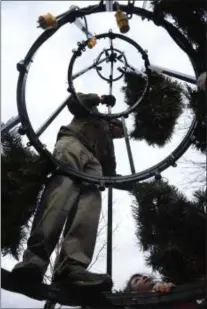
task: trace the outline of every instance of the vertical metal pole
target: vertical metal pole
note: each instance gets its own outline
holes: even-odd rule
[[[108,190],[108,211],[107,238],[107,275],[108,273],[111,277],[112,275],[112,241],[113,223],[113,208],[112,210],[113,202],[113,191],[112,187],[109,187]],[[113,59],[111,59],[111,70],[109,78],[109,93],[111,96],[112,92],[112,88],[113,72]],[[112,41],[111,39],[111,53],[113,52],[113,48]],[[111,113],[111,108],[112,107],[108,106],[108,113]]]
[[[113,11],[113,0],[105,0],[106,11],[110,11],[109,12]]]
[[[113,202],[113,191],[112,187],[109,187],[108,190],[108,212],[107,237],[107,274],[111,276],[112,276],[112,241],[113,223],[113,212],[112,208]]]
[[[122,117],[122,123],[124,131],[125,141],[128,155],[129,159],[130,167],[132,175],[136,173],[133,159],[130,143],[127,130],[126,126],[125,119],[126,118]]]

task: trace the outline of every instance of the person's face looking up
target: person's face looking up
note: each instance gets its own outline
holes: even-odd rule
[[[131,281],[130,287],[133,292],[147,292],[151,291],[154,284],[153,279],[145,275],[136,275]]]

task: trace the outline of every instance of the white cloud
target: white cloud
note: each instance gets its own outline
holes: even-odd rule
[[[67,95],[67,71],[72,49],[77,47],[77,42],[86,38],[75,25],[67,25],[61,29],[38,50],[28,78],[28,85],[26,94],[28,111],[32,124],[36,130],[57,107]],[[7,1],[2,3],[2,90],[1,94],[2,108],[2,122],[17,114],[16,101],[16,87],[18,75],[16,68],[16,63],[22,60],[33,43],[42,31],[36,28],[36,22],[39,15],[49,11],[54,14],[59,14],[68,9],[69,3],[62,1]],[[118,228],[114,234],[113,243],[114,250],[113,255],[113,277],[116,289],[122,288],[126,281],[133,272],[151,270],[145,266],[144,256],[137,247],[137,241],[134,234],[135,228],[131,213],[131,199],[127,193],[114,190],[114,227],[118,224]],[[188,58],[179,48],[163,28],[157,27],[151,22],[143,21],[134,15],[130,23],[131,30],[127,35],[139,43],[143,48],[148,50],[149,58],[152,64],[164,67],[193,75],[192,67]],[[163,149],[148,147],[145,142],[131,142],[136,170],[140,171],[153,165],[168,155],[178,144],[186,131],[178,131],[170,143]],[[108,84],[101,80],[93,70],[78,78],[75,84],[77,91],[94,92],[99,94],[108,93]],[[117,28],[113,13],[88,15],[89,30],[96,34],[106,32],[110,29],[117,33]],[[43,302],[38,302],[24,296],[2,291],[2,304],[4,308],[18,307],[25,308],[43,307]],[[41,137],[41,141],[46,144],[51,151],[53,147],[59,127],[70,122],[71,117],[65,109]],[[74,69],[74,73],[86,67],[92,63],[104,47],[108,47],[108,40],[100,41],[93,50],[88,50],[78,59]],[[115,141],[118,167],[118,173],[130,174],[130,169],[124,141]],[[135,50],[121,41],[115,40],[115,47],[125,51],[130,64],[140,69],[143,65],[140,57]],[[170,168],[162,174],[168,178],[171,184],[179,185],[180,190],[189,172],[178,168]],[[124,109],[123,95],[120,91],[123,81],[114,83],[113,88],[117,101],[117,105],[114,110],[116,112]],[[106,268],[106,258],[104,253],[102,257],[92,269],[105,272]],[[2,266],[11,270],[15,263],[13,259],[6,257],[2,259]],[[74,1],[69,4],[76,4],[80,6],[86,6],[96,1]],[[188,158],[193,157],[200,158],[199,154],[190,149],[184,157]],[[189,187],[186,192],[190,198],[193,190]],[[127,120],[128,129],[132,126],[130,116]],[[107,196],[103,206],[106,212]],[[102,71],[106,74],[108,69],[106,68]],[[98,251],[99,243],[97,243],[96,252]],[[141,0],[138,5],[143,5]]]

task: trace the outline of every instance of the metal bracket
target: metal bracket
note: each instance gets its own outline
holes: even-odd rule
[[[84,26],[79,19],[76,19],[74,22],[74,23],[86,36],[88,38],[93,36],[91,32],[88,31],[87,26]],[[71,10],[81,9],[79,7],[75,5],[71,5],[70,7],[70,11]]]

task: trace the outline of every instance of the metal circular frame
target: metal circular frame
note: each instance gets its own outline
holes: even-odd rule
[[[68,69],[68,78],[69,90],[78,102],[80,104],[88,111],[88,113],[95,115],[99,117],[107,120],[122,117],[122,116],[127,117],[140,103],[143,99],[149,88],[150,84],[151,71],[147,67],[151,65],[150,64],[146,51],[142,49],[142,47],[137,43],[128,37],[125,36],[121,34],[114,33],[110,32],[97,35],[96,34],[96,39],[108,38],[113,39],[118,38],[126,42],[127,42],[136,48],[139,54],[140,53],[141,54],[144,61],[145,66],[146,70],[146,73],[148,77],[146,81],[145,87],[142,94],[135,104],[124,111],[123,112],[107,114],[105,113],[100,113],[99,111],[95,112],[84,106],[83,105],[75,90],[75,89],[72,78],[73,68],[76,59],[81,56],[83,50],[84,52],[87,45],[89,40],[84,41],[80,43],[78,43],[78,48],[74,52],[71,58]]]
[[[123,59],[124,63],[124,67],[126,70],[127,66],[127,61],[126,57],[123,52],[122,52],[119,50],[115,48],[113,48],[113,51],[115,51],[120,54],[122,54]],[[98,62],[100,61],[101,57],[105,52],[110,51],[112,50],[109,48],[107,49],[105,49],[100,53],[95,62],[99,63]],[[96,67],[96,71],[99,76],[99,77],[108,82],[110,82],[109,78],[104,77],[100,72],[98,69],[97,65]],[[125,73],[121,73],[120,75],[115,78],[111,78],[113,79],[110,81],[114,82],[120,79],[124,74]]]
[[[27,77],[33,57],[40,46],[58,30],[64,25],[69,22],[72,23],[77,18],[96,13],[105,12],[105,5],[94,5],[75,11],[70,11],[59,20],[58,25],[56,29],[49,29],[43,32],[37,39],[31,47],[24,60],[18,63],[17,67],[19,72],[19,76],[17,86],[17,103],[18,111],[23,128],[32,145],[36,148],[36,150],[49,159],[56,167],[59,172],[78,180],[82,179],[90,183],[115,187],[116,184],[121,184],[132,183],[136,181],[141,181],[154,176],[171,166],[173,166],[177,160],[181,157],[191,144],[194,137],[193,134],[197,124],[195,117],[185,137],[172,153],[162,161],[148,169],[138,173],[131,175],[111,177],[97,177],[91,176],[78,172],[54,158],[54,157],[41,142],[35,133],[31,125],[27,112],[25,94]],[[120,5],[120,9],[128,14],[132,13],[152,21],[157,25],[165,28],[165,29],[184,52],[186,52],[190,59],[196,75],[196,78],[202,72],[203,68],[198,59],[195,51],[191,47],[191,46],[185,37],[170,23],[163,18],[157,19],[152,12],[136,7],[130,8],[126,5]],[[115,12],[115,7],[112,8]]]

